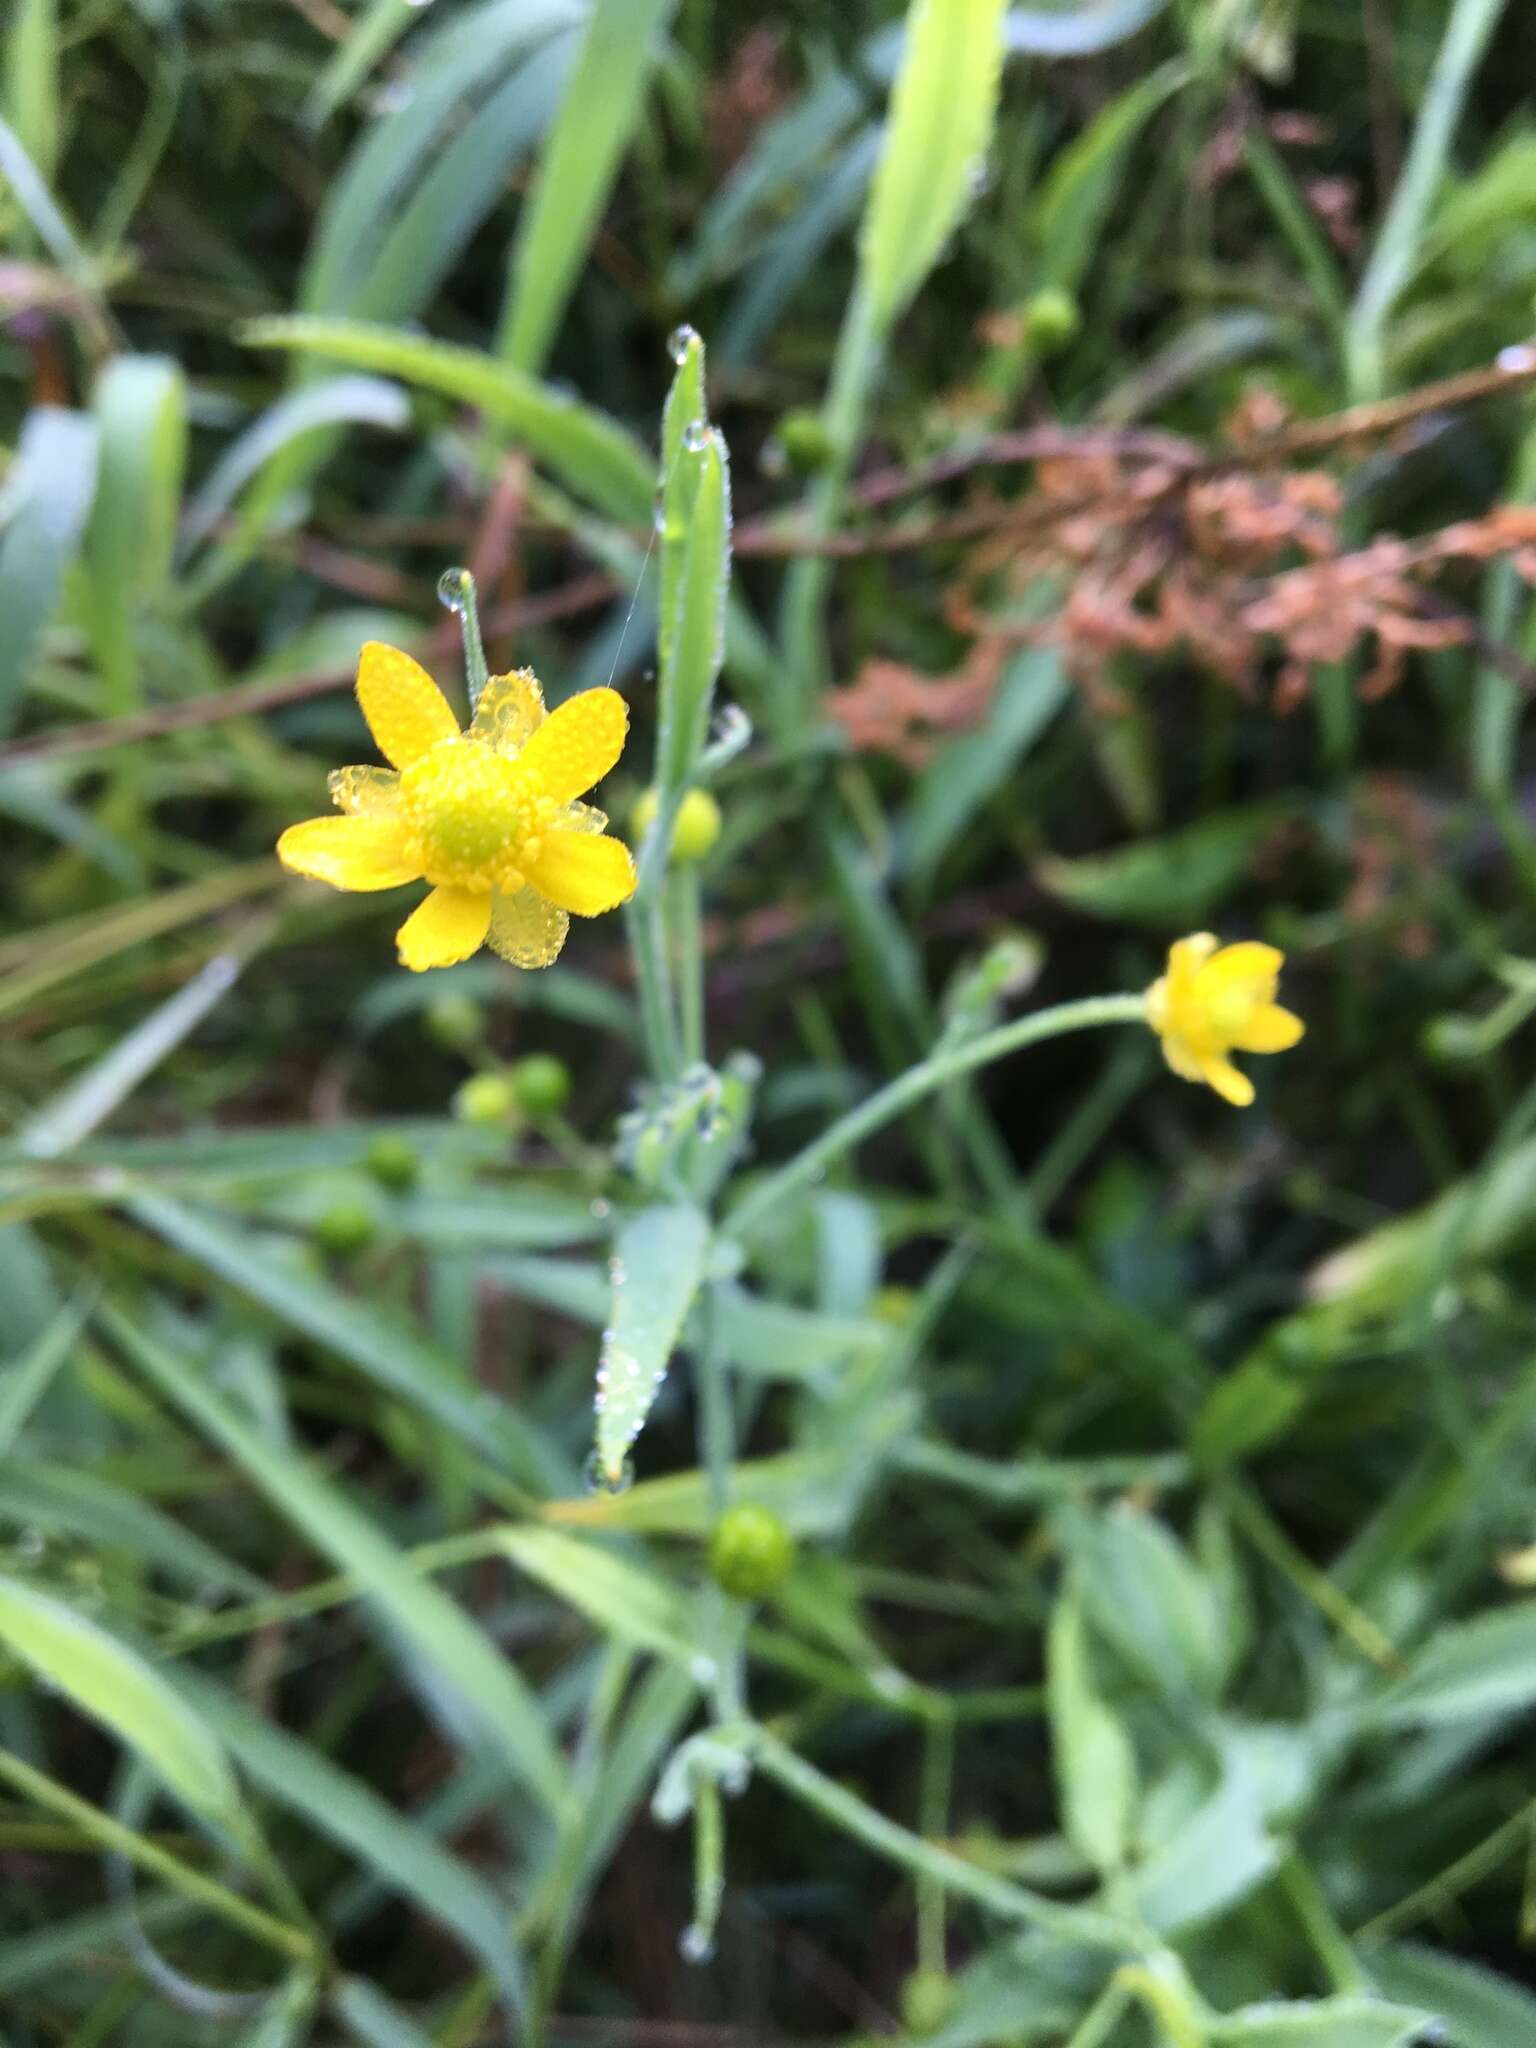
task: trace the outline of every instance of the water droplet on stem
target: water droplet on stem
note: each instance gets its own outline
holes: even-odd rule
[[[474,579],[469,570],[462,567],[451,567],[443,572],[438,581],[437,592],[439,601],[447,610],[456,615],[462,615],[474,595]]]

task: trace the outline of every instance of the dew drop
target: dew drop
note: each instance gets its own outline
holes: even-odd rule
[[[705,1655],[700,1654],[692,1657],[689,1663],[689,1674],[695,1684],[703,1689],[714,1684],[718,1676],[718,1667],[715,1660]]]
[[[635,1469],[633,1461],[626,1458],[616,1473],[603,1464],[595,1450],[587,1459],[583,1473],[583,1480],[588,1493],[612,1496],[619,1496],[629,1491],[635,1481]]]
[[[691,1964],[702,1965],[713,1961],[715,1953],[715,1944],[709,1932],[698,1924],[692,1924],[683,1930],[679,1938],[678,1948],[681,1959]]]
[[[682,436],[682,445],[690,453],[701,453],[709,444],[712,437],[712,430],[704,420],[695,419],[688,424]]]
[[[611,1204],[607,1198],[597,1197],[591,1202],[589,1212],[593,1220],[600,1221],[606,1220],[611,1215]]]
[[[470,571],[462,567],[453,567],[444,571],[438,580],[437,593],[439,601],[447,610],[456,615],[462,615],[469,597],[473,592],[474,584]]]
[[[672,330],[667,339],[667,350],[674,363],[680,366],[685,360],[691,345],[699,338],[695,329],[689,323],[683,323]]]
[[[1536,350],[1528,345],[1514,345],[1501,351],[1496,360],[1498,368],[1507,374],[1525,374],[1536,368]]]

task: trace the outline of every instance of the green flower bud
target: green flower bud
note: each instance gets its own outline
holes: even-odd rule
[[[390,1133],[380,1133],[371,1143],[365,1159],[367,1170],[383,1186],[397,1190],[406,1190],[414,1184],[418,1176],[420,1162],[415,1148],[403,1137]]]
[[[342,1199],[320,1214],[313,1227],[314,1242],[330,1256],[346,1257],[359,1253],[373,1244],[379,1234],[376,1216],[363,1202]]]
[[[889,1284],[877,1290],[869,1304],[868,1313],[873,1319],[897,1328],[904,1327],[912,1321],[917,1310],[919,1297],[912,1289],[896,1284]]]
[[[569,1070],[564,1062],[551,1053],[529,1054],[515,1062],[510,1072],[519,1107],[529,1116],[556,1115],[563,1109],[570,1095],[572,1083]]]
[[[461,1084],[454,1094],[452,1106],[455,1119],[479,1128],[509,1129],[517,1119],[520,1107],[517,1090],[511,1075],[506,1070],[475,1074]]]
[[[954,2004],[954,1982],[943,1970],[919,1969],[910,1974],[901,1987],[900,2004],[904,2026],[911,2035],[920,2036],[935,2034],[945,2025]]]
[[[1081,326],[1081,315],[1076,300],[1061,288],[1046,288],[1034,294],[1024,307],[1024,320],[1028,336],[1039,355],[1046,356],[1061,352],[1077,337]]]
[[[696,787],[685,794],[680,804],[674,826],[670,862],[675,865],[690,865],[703,861],[713,849],[719,837],[722,821],[719,805],[708,791]],[[653,788],[645,791],[634,805],[632,823],[637,838],[643,838],[656,819],[659,800],[657,791]]]
[[[478,1045],[484,1036],[485,1022],[483,1010],[479,1004],[464,996],[444,995],[435,999],[428,1005],[425,1016],[428,1032],[444,1049],[466,1051]]]
[[[710,1541],[708,1560],[712,1578],[729,1594],[743,1600],[759,1599],[780,1585],[792,1567],[797,1553],[793,1536],[778,1515],[760,1505],[744,1503],[728,1509],[716,1525]]]
[[[813,410],[802,409],[789,412],[781,418],[775,431],[775,438],[787,464],[799,472],[810,472],[824,468],[834,453],[833,442],[820,414]]]

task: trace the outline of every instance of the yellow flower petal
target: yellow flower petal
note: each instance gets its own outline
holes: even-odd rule
[[[398,808],[401,780],[395,771],[371,766],[352,766],[332,771],[328,778],[328,789],[333,801],[340,810],[350,815],[381,817],[392,814]]]
[[[539,793],[557,804],[568,803],[588,790],[615,765],[623,749],[629,716],[625,700],[613,689],[599,688],[579,693],[555,709],[530,737],[519,758],[520,771],[537,784]]]
[[[632,894],[637,880],[630,850],[618,839],[579,831],[553,829],[544,834],[531,858],[526,850],[521,858],[526,881],[551,902],[580,916],[595,916],[618,906]]]
[[[1239,1107],[1250,1106],[1254,1099],[1254,1090],[1252,1082],[1229,1062],[1218,1057],[1208,1057],[1200,1060],[1200,1077],[1229,1103]]]
[[[490,894],[449,887],[435,887],[396,933],[400,963],[414,971],[447,966],[471,957],[485,940],[492,915]]]
[[[1306,1028],[1301,1019],[1280,1005],[1270,1003],[1255,1010],[1233,1042],[1237,1050],[1256,1053],[1274,1053],[1289,1049],[1299,1042]]]
[[[1209,960],[1207,973],[1225,987],[1274,988],[1285,957],[1277,948],[1255,941],[1234,943],[1222,949]]]
[[[493,896],[488,940],[492,949],[514,965],[528,970],[550,965],[560,954],[570,925],[568,913],[542,897],[533,888]]]
[[[490,677],[483,691],[469,729],[470,734],[502,753],[517,754],[547,715],[538,679],[530,668],[503,675]]]
[[[458,736],[458,722],[445,697],[425,670],[407,654],[379,642],[368,642],[361,651],[357,684],[357,698],[377,745],[396,768],[404,768],[441,740]]]
[[[395,887],[418,878],[421,871],[398,824],[388,819],[334,816],[304,822],[287,829],[277,841],[278,858],[290,870],[348,891],[375,891]]]

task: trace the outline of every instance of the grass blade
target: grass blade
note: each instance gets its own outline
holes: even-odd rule
[[[542,367],[640,111],[648,70],[677,0],[595,0],[573,73],[523,207],[514,244],[499,349],[504,361],[536,374]]]
[[[116,1308],[105,1309],[106,1326],[125,1356],[203,1434],[212,1440],[310,1541],[316,1550],[357,1581],[400,1635],[464,1703],[478,1738],[499,1748],[523,1784],[551,1809],[561,1808],[566,1796],[566,1770],[535,1700],[514,1669],[473,1620],[433,1583],[414,1574],[386,1535],[304,1462],[265,1439],[170,1351],[147,1336]]]

